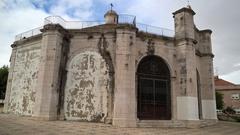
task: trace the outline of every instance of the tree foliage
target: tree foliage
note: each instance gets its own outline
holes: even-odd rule
[[[9,69],[8,66],[4,66],[0,68],[0,99],[4,99],[5,98],[6,86],[7,86],[8,72]]]
[[[223,98],[223,94],[222,94],[218,92],[216,92],[216,101],[217,109],[222,110],[224,106]]]

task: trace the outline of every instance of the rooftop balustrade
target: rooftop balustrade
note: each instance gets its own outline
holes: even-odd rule
[[[174,37],[174,31],[169,29],[153,26],[141,23],[136,23],[136,17],[131,15],[124,14],[120,14],[118,17],[118,24],[128,24],[133,25],[139,29],[137,30],[144,32],[158,35],[170,37]],[[67,21],[62,18],[63,17],[57,16],[49,16],[44,19],[44,25],[51,24],[58,24],[62,26],[63,28],[68,29],[81,29],[94,26],[105,24],[105,22],[103,21]],[[42,33],[41,32],[40,29],[42,29],[44,27],[42,26],[22,33],[15,36],[15,41],[23,39],[37,35]]]

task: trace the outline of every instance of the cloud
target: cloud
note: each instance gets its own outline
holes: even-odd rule
[[[139,0],[136,2],[137,1],[130,2],[129,6],[126,12],[129,14],[135,15],[137,17],[137,21],[139,22],[143,22],[150,25],[159,26],[168,28],[173,29],[173,23],[174,25],[172,14],[173,10],[171,10],[171,6],[173,5],[173,1],[159,0]]]
[[[92,0],[70,0],[72,1],[66,0],[59,0],[58,3],[57,3],[53,5],[52,6],[49,12],[52,14],[56,15],[69,16],[72,18],[77,18],[81,20],[86,19],[87,19],[91,18],[92,14],[92,12],[91,8],[93,3],[92,4]]]
[[[220,77],[224,79],[232,82],[236,84],[240,84],[240,78],[239,80],[240,70],[236,70],[238,71],[235,71],[229,74],[221,76]]]
[[[234,67],[240,67],[240,63],[236,63],[238,64],[234,64]]]

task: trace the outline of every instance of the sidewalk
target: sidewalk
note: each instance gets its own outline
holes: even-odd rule
[[[42,121],[32,120],[31,117],[19,117],[11,115],[4,114],[0,114],[0,135],[240,135],[240,123],[220,122],[216,125],[208,127],[196,129],[174,128],[120,128],[105,124],[99,123],[78,122],[68,121]]]

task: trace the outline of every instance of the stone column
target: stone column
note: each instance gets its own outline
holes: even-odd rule
[[[212,119],[217,120],[216,108],[215,91],[214,83],[213,66],[213,59],[212,55],[208,55],[201,58],[201,73],[203,74],[201,77],[202,102],[202,107],[203,119],[207,119],[208,120]]]
[[[177,48],[178,54],[177,52],[178,58],[177,56],[178,64],[179,67],[178,74],[179,92],[177,96],[177,116],[179,120],[199,120],[198,107],[197,85],[196,74],[196,67],[195,54],[195,50],[192,43],[191,39],[190,41],[183,41]]]
[[[119,28],[116,30],[116,52],[115,81],[114,102],[114,108],[113,125],[123,127],[136,127],[137,112],[136,105],[136,99],[135,78],[135,57],[133,51],[134,46],[135,44],[136,32],[136,28],[128,26],[124,26]]]
[[[196,71],[195,48],[195,44],[197,43],[195,39],[195,29],[193,15],[194,17],[195,13],[191,8],[183,8],[173,13],[175,22],[175,35],[177,51],[177,57],[178,71],[177,75],[179,89],[177,95],[177,119],[180,120],[199,120],[198,107],[197,86]]]
[[[203,119],[212,120],[212,119],[217,120],[216,107],[215,93],[214,82],[213,60],[214,55],[212,54],[211,35],[212,31],[210,30],[205,30],[201,31],[201,37],[202,37],[200,41],[201,43],[201,53],[202,57],[200,59],[201,67],[201,71],[200,71],[202,75],[200,78],[201,82],[202,102],[202,107]]]
[[[4,105],[4,113],[8,113],[8,108],[10,105],[9,106],[10,100],[9,102],[10,98],[12,84],[13,74],[15,62],[16,56],[16,50],[17,52],[16,44],[12,44],[11,46],[12,48],[12,52],[10,60],[10,65],[8,77],[7,87],[5,96]]]
[[[61,78],[59,78],[61,73],[60,68],[62,53],[63,40],[64,38],[67,34],[68,33],[64,28],[57,24],[49,24],[44,26],[44,27],[41,31],[43,32],[42,39],[42,43],[40,65],[39,69],[38,78],[38,82],[36,88],[36,101],[33,113],[33,117],[46,120],[56,120],[57,118],[57,114],[59,98],[59,93]]]

